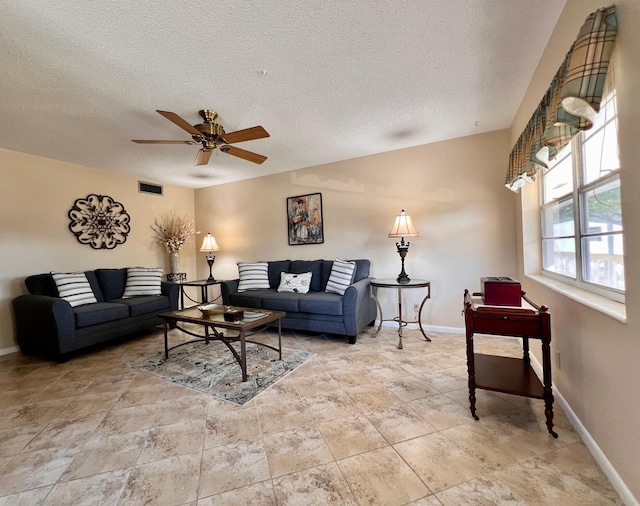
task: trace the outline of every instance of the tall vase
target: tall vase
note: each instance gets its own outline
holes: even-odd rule
[[[180,271],[180,258],[179,253],[180,252],[176,251],[169,254],[170,258],[170,271],[172,274],[179,273]]]

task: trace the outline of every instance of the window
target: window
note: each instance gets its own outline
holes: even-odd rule
[[[591,129],[580,133],[550,163],[549,168],[542,171],[541,180],[541,220],[543,273],[576,284],[581,287],[607,296],[615,300],[624,301],[625,282],[624,278],[623,229],[621,213],[620,188],[615,92],[611,92],[603,98],[600,111]]]

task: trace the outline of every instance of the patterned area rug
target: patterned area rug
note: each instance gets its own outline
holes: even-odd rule
[[[228,348],[221,341],[214,341],[206,345],[202,343],[193,343],[169,352],[169,358],[165,361],[163,352],[157,352],[153,356],[141,358],[129,363],[130,366],[175,383],[240,405],[244,404],[295,369],[316,354],[300,350],[282,349],[282,360],[278,360],[277,351],[247,342],[247,381],[242,383],[240,366]]]

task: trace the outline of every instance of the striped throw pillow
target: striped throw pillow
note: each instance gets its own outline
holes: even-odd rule
[[[354,278],[356,266],[356,263],[351,261],[344,261],[337,259],[333,262],[331,273],[324,292],[330,292],[344,295],[346,290],[352,282]]]
[[[127,280],[123,298],[128,298],[136,296],[157,296],[161,295],[161,281],[163,270],[162,268],[127,267]]]
[[[270,288],[268,276],[268,262],[256,262],[252,263],[246,262],[237,262],[239,274],[239,281],[238,292],[242,292],[251,290],[266,289]]]
[[[96,303],[97,301],[85,273],[52,273],[52,277],[56,285],[60,297],[65,300],[73,307],[91,303]]]

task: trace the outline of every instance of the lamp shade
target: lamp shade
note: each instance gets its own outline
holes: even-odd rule
[[[413,226],[410,216],[406,215],[403,209],[400,214],[396,217],[392,229],[388,235],[389,238],[414,237],[420,236]]]
[[[208,252],[219,251],[220,248],[215,239],[209,232],[204,238],[202,245],[200,249],[201,252]]]

